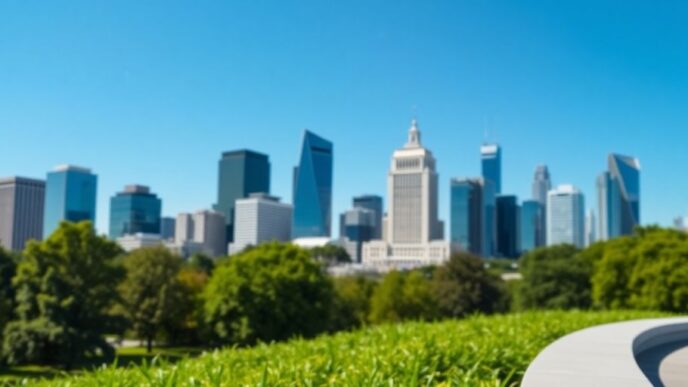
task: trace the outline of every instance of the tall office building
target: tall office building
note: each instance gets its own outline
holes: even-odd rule
[[[482,177],[486,180],[493,181],[495,193],[497,195],[501,194],[501,147],[496,144],[486,144],[480,147],[481,155],[481,163]]]
[[[175,223],[175,235],[174,239],[176,243],[180,244],[186,241],[192,241],[194,238],[194,230],[193,215],[189,213],[180,213],[177,217]]]
[[[304,134],[299,164],[294,170],[293,177],[293,213],[292,238],[315,237],[329,237],[331,233],[332,190],[333,176],[333,146],[331,142],[320,137],[307,130]]]
[[[465,178],[467,179],[452,179],[450,183],[450,241],[452,250],[469,252],[478,255],[486,256],[483,247],[483,223],[484,217],[483,192],[484,180],[480,178],[474,179]]]
[[[279,198],[260,193],[255,193],[246,198],[237,200],[235,208],[235,229],[234,242],[229,245],[230,254],[234,254],[243,250],[248,246],[256,246],[264,242],[277,241],[290,241],[291,235],[292,205],[281,203]]]
[[[585,247],[589,246],[596,242],[596,224],[594,211],[591,208],[586,215],[585,224]]]
[[[194,212],[193,219],[193,241],[202,244],[207,253],[214,257],[225,255],[227,252],[226,233],[226,221],[223,213],[217,211],[205,210]]]
[[[500,195],[496,197],[497,220],[497,251],[499,256],[509,258],[517,258],[520,252],[519,245],[519,211],[520,211],[517,197],[513,195]]]
[[[383,208],[383,197],[376,195],[361,195],[353,198],[353,208],[362,208],[370,210],[374,212],[374,219],[375,225],[374,227],[372,239],[382,239],[382,230]]]
[[[538,165],[536,168],[532,185],[532,199],[536,201],[545,206],[547,201],[547,194],[551,188],[551,180],[549,171],[547,165]]]
[[[270,193],[270,164],[268,156],[251,150],[235,150],[237,151],[224,152],[219,162],[218,175],[218,190],[217,203],[214,208],[224,214],[226,223],[226,238],[229,242],[233,242],[234,234],[235,204],[236,200],[246,198],[253,193]]]
[[[520,220],[520,249],[522,253],[530,251],[545,244],[544,231],[541,220],[545,217],[544,213],[544,206],[537,200],[526,200],[522,202]]]
[[[630,235],[636,226],[640,225],[640,164],[637,158],[615,154],[609,154],[608,159],[608,171],[603,172],[597,179],[598,201],[598,240],[605,240],[624,235]]]
[[[140,185],[129,185],[110,199],[110,222],[109,233],[110,239],[114,240],[125,235],[131,235],[139,233],[148,234],[160,234],[161,220],[161,201],[155,194],[151,193],[149,187]]]
[[[24,249],[27,241],[32,239],[41,240],[43,231],[45,192],[45,182],[41,180],[18,177],[0,179],[0,246],[13,251],[20,251]]]
[[[388,209],[386,221],[386,241],[371,241],[363,244],[363,262],[369,265],[385,267],[414,267],[445,262],[449,255],[449,243],[442,241],[442,223],[438,218],[438,176],[436,172],[436,163],[432,153],[421,145],[421,134],[417,126],[417,121],[413,120],[408,136],[408,140],[404,147],[394,152],[388,177]]]
[[[60,165],[47,174],[44,211],[43,234],[44,238],[48,238],[59,225],[60,221],[78,222],[88,220],[95,223],[96,211],[97,177],[90,169],[69,165]]]
[[[561,185],[548,193],[547,212],[547,245],[570,244],[580,248],[584,247],[584,236],[585,210],[583,194],[578,189],[571,185]]]
[[[343,225],[342,236],[342,243],[353,262],[360,263],[362,260],[362,249],[363,243],[376,239],[374,236],[377,228],[377,212],[363,207],[355,207],[342,214],[342,221]]]
[[[169,217],[161,217],[160,230],[160,238],[165,241],[169,240],[173,240],[175,237],[176,222],[175,218]]]

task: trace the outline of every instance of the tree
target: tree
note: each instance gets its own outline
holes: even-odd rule
[[[332,265],[344,263],[350,263],[351,259],[349,255],[346,250],[342,247],[334,244],[328,243],[328,244],[310,249],[310,252],[313,258],[328,265]]]
[[[374,290],[376,285],[375,281],[362,276],[346,276],[333,278],[334,288],[334,297],[330,331],[336,331],[345,330],[360,327],[367,323],[370,310],[370,299]]]
[[[385,275],[382,281],[375,289],[372,295],[369,320],[373,323],[398,322],[405,320],[431,320],[439,317],[436,297],[429,279],[425,272],[420,270],[415,270],[407,272],[392,271]]]
[[[507,297],[506,288],[502,280],[497,276],[487,271],[481,259],[470,254],[464,253],[455,254],[444,264],[437,269],[433,278],[434,287],[436,292],[440,312],[443,316],[455,318],[476,312],[489,313],[500,312],[507,309]]]
[[[178,276],[183,260],[162,246],[137,249],[123,259],[126,270],[126,277],[119,287],[124,313],[130,322],[138,337],[146,341],[147,351],[151,353],[153,340],[157,337],[162,336],[171,329],[183,322],[184,315],[188,310],[190,301],[184,294],[185,289],[180,281]]]
[[[196,253],[191,256],[188,262],[188,266],[202,271],[207,274],[207,277],[211,275],[213,271],[215,266],[215,262],[212,258],[205,254],[201,253]]]
[[[103,237],[97,236],[90,222],[73,223],[63,222],[49,238],[42,242],[33,241],[28,244],[13,281],[17,293],[16,320],[9,323],[5,329],[3,352],[8,362],[14,364],[27,362],[61,364],[68,369],[79,362],[101,356],[110,357],[115,353],[105,340],[104,334],[110,330],[110,319],[107,312],[117,298],[116,287],[123,273],[114,260],[122,252],[117,245]]]
[[[202,342],[204,337],[209,335],[206,331],[203,319],[203,301],[202,294],[209,280],[209,274],[200,268],[196,266],[187,265],[179,271],[178,278],[183,290],[182,294],[185,298],[181,303],[179,312],[181,320],[165,327],[165,329],[169,334],[170,342],[174,344],[198,344]]]
[[[284,340],[297,335],[311,337],[326,330],[331,309],[332,293],[332,284],[320,264],[312,260],[308,252],[294,245],[275,242],[261,245],[222,262],[216,268],[204,292],[204,308],[206,321],[219,343],[233,343],[242,345],[253,344],[259,341]]]
[[[3,333],[4,328],[13,316],[13,312],[15,293],[11,282],[16,272],[16,264],[15,259],[11,254],[0,247],[0,343],[2,343]]]
[[[571,245],[560,245],[538,248],[528,252],[521,259],[520,269],[523,279],[518,287],[520,307],[527,309],[556,309],[587,308],[591,307],[591,285],[590,281],[593,267],[590,261],[581,256],[578,249]]]

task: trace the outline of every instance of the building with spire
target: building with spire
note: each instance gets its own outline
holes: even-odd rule
[[[387,224],[385,236],[386,240],[377,240],[368,242],[363,245],[363,264],[385,269],[400,268],[409,268],[443,263],[450,255],[450,246],[448,242],[443,241],[443,224],[438,217],[438,178],[435,159],[430,151],[421,145],[421,134],[414,118],[408,133],[408,140],[404,147],[396,150],[393,154],[387,180],[388,184],[388,197]]]

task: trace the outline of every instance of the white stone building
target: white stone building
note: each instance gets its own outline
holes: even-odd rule
[[[235,254],[250,245],[256,246],[263,242],[278,241],[288,242],[291,238],[292,205],[279,202],[279,198],[260,193],[253,193],[248,198],[235,200],[234,242],[229,244],[229,254]]]
[[[195,246],[190,250],[195,250],[196,245],[202,246],[201,251],[213,257],[221,256],[226,254],[226,228],[224,215],[220,212],[209,210],[202,210],[192,214],[182,213],[177,216],[175,230],[175,245],[182,247],[187,246]]]

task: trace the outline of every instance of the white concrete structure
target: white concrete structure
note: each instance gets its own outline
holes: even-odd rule
[[[200,210],[193,214],[182,213],[177,216],[175,231],[175,239],[174,244],[184,250],[183,246],[188,245],[188,242],[194,242],[203,246],[201,251],[213,257],[217,257],[226,254],[226,232],[224,215],[220,212],[209,210]]]
[[[160,235],[154,234],[137,233],[123,236],[116,239],[117,244],[119,244],[126,252],[130,252],[137,249],[141,248],[158,246],[163,244]]]
[[[680,367],[662,375],[662,369],[671,356],[648,359],[646,355],[664,346],[675,343],[682,347],[688,339],[688,318],[684,317],[647,319],[600,325],[578,331],[563,337],[546,347],[529,366],[522,381],[522,387],[573,387],[588,386],[627,387],[661,385],[688,386],[688,371],[685,367],[685,361],[680,363]]]
[[[22,251],[29,239],[41,240],[43,232],[44,206],[45,200],[45,181],[20,177],[0,178],[0,247],[15,251]]]
[[[309,249],[317,247],[322,247],[328,244],[336,243],[335,241],[328,237],[305,237],[301,238],[297,238],[291,241],[293,244],[303,248]]]
[[[264,242],[275,241],[289,241],[291,237],[291,228],[292,206],[284,203],[280,203],[279,198],[260,193],[253,193],[248,198],[236,200],[235,205],[234,236],[234,242],[229,244],[229,254],[235,254],[250,245],[256,246]]]
[[[438,218],[438,177],[434,158],[431,152],[421,145],[421,136],[415,118],[408,133],[408,140],[404,147],[394,152],[388,177],[388,209],[386,218],[385,239],[363,243],[363,264],[385,268],[408,268],[442,263],[449,257],[450,251],[449,243],[442,240],[442,223]]]
[[[589,246],[596,242],[596,220],[594,210],[590,209],[586,215],[585,224],[585,247]]]
[[[546,237],[548,246],[565,243],[574,245],[580,248],[584,247],[585,235],[584,196],[578,189],[571,185],[561,185],[556,188],[548,192],[547,207],[547,219],[546,223],[547,227]]]

